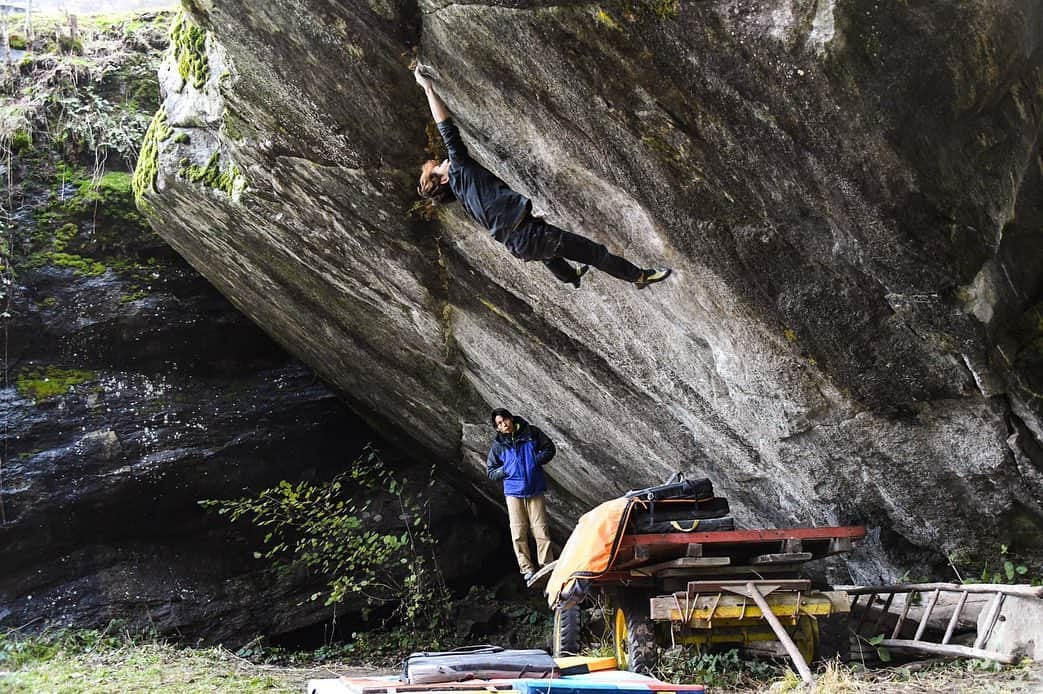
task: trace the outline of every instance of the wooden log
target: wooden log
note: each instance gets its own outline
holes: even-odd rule
[[[792,639],[771,610],[764,597],[755,583],[749,582],[746,589],[749,596],[753,598],[762,612],[763,617],[765,618],[793,661],[804,683],[810,687],[814,684],[814,679],[807,663]]]
[[[893,639],[884,639],[877,645],[898,650],[908,650],[957,657],[970,657],[991,660],[1006,664],[1014,664],[1017,659],[1011,655],[970,647],[951,644],[942,644],[920,641]]]

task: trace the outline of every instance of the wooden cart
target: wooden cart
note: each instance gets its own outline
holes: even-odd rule
[[[844,592],[811,590],[811,582],[801,577],[802,564],[853,549],[853,542],[866,534],[863,526],[775,529],[624,535],[610,570],[589,580],[588,591],[601,591],[610,609],[617,660],[620,667],[646,673],[653,666],[657,643],[710,645],[726,643],[745,644],[780,642],[806,681],[812,679],[807,663],[817,657],[829,657],[846,652],[849,599]],[[566,605],[556,609],[554,637],[556,655],[577,650],[579,637],[579,605]]]

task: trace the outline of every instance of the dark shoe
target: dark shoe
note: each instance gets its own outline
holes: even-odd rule
[[[652,284],[663,281],[672,274],[672,269],[668,268],[651,268],[643,271],[640,279],[635,283],[638,289],[643,289]]]
[[[589,265],[583,265],[575,269],[575,279],[571,283],[576,289],[580,289],[581,281],[582,277],[589,271]]]

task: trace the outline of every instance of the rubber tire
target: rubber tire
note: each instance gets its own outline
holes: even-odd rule
[[[628,671],[644,674],[650,673],[657,663],[657,653],[654,624],[650,614],[649,597],[641,593],[635,594],[627,591],[617,596],[613,612],[613,628],[617,662],[622,669],[624,662]],[[620,633],[621,628],[625,630],[625,634]],[[627,649],[621,653],[621,647]]]
[[[815,662],[827,661],[839,658],[840,662],[848,662],[851,657],[851,646],[850,613],[845,612],[818,618],[819,636]]]
[[[581,648],[581,608],[578,605],[563,609],[555,609],[552,643],[553,647],[553,656],[557,658],[570,655],[578,655]]]

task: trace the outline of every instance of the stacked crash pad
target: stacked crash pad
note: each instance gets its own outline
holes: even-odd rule
[[[623,497],[603,503],[582,516],[562,551],[549,578],[546,592],[551,609],[576,604],[584,598],[590,581],[608,572],[617,563],[622,537],[629,535],[729,531],[735,528],[727,500],[716,496],[710,479],[672,481],[660,486],[629,492]]]

